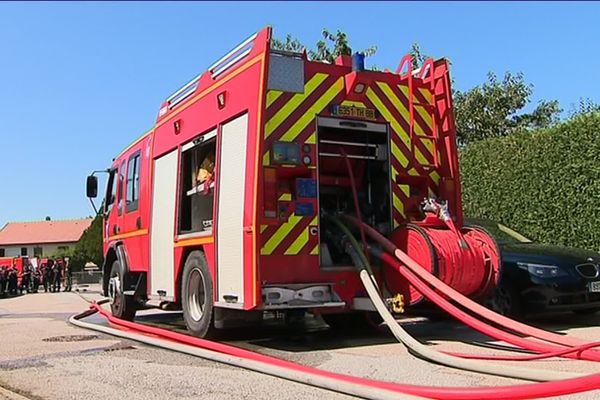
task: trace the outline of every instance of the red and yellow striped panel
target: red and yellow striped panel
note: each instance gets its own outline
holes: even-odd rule
[[[439,180],[439,175],[435,169],[428,168],[434,163],[435,144],[432,139],[434,126],[431,110],[433,106],[431,92],[426,88],[417,88],[413,93],[414,114],[414,133],[412,141],[410,135],[410,116],[408,94],[408,85],[396,85],[384,82],[374,82],[367,90],[366,95],[365,106],[369,108],[375,108],[390,125],[390,134],[391,140],[390,147],[392,158],[391,178],[393,183],[399,173],[424,176],[430,175],[432,184],[429,191],[435,191]],[[398,185],[392,184],[392,199],[394,210],[394,226],[399,225],[405,218],[404,206],[410,195],[409,187],[405,185]]]
[[[318,248],[317,237],[315,228],[317,225],[318,217],[306,217],[291,215],[287,221],[279,225],[261,225],[261,236],[263,239],[263,244],[261,250],[261,255],[297,255],[301,253],[316,255],[315,248]]]
[[[345,100],[344,81],[343,77],[318,72],[307,76],[303,93],[291,93],[272,90],[268,91],[266,101],[263,165],[270,166],[270,149],[273,141],[280,141],[315,144],[316,140],[316,126],[314,122],[316,115],[321,114],[332,104],[338,104],[375,109],[390,125],[391,178],[394,183],[398,173],[431,177],[430,191],[436,191],[439,180],[438,172],[431,168],[435,161],[436,145],[432,138],[435,127],[432,112],[433,105],[431,91],[427,88],[415,88],[413,95],[414,113],[413,135],[411,139],[408,86],[374,81],[367,90],[362,101]],[[261,227],[262,246],[261,255],[278,254],[282,255],[309,254],[317,255],[319,250],[316,235],[313,243],[309,234],[310,226],[316,226],[317,220],[312,217],[302,217],[294,215],[280,225]],[[392,195],[394,227],[406,219],[405,205],[410,196],[409,186],[392,183]]]

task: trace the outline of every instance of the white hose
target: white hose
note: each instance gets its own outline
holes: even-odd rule
[[[360,276],[362,282],[370,298],[380,315],[383,319],[396,338],[408,348],[427,359],[450,367],[477,372],[512,378],[524,379],[534,381],[547,381],[574,378],[584,376],[584,374],[547,370],[530,369],[479,361],[448,355],[429,348],[418,341],[402,328],[388,310],[372,281],[371,277],[366,269],[361,269]]]
[[[375,400],[422,399],[422,397],[406,394],[401,394],[383,389],[371,388],[363,385],[344,382],[331,378],[274,366],[264,362],[246,359],[192,346],[154,338],[129,331],[124,331],[79,320],[75,316],[71,316],[69,322],[74,325],[83,328],[105,333],[111,335],[186,354],[217,362],[223,363],[258,372],[300,383],[362,398]]]
[[[450,355],[429,348],[421,343],[404,330],[391,314],[381,298],[368,262],[357,241],[347,227],[336,218],[330,218],[346,236],[349,241],[346,251],[358,266],[360,278],[372,302],[383,319],[398,341],[425,359],[447,366],[464,370],[506,377],[542,382],[580,377],[585,375],[569,372],[524,368],[497,364],[486,361],[468,359]]]

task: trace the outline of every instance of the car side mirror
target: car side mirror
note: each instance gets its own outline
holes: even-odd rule
[[[88,198],[96,198],[98,193],[98,180],[96,176],[92,175],[91,175],[87,177],[86,182],[86,194]]]

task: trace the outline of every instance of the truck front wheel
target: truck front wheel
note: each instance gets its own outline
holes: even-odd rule
[[[182,301],[183,315],[188,331],[193,335],[199,337],[211,337],[215,333],[213,310],[213,290],[212,279],[208,269],[208,265],[204,254],[200,251],[192,251],[187,258],[184,266],[182,280]]]
[[[110,299],[111,311],[114,316],[120,319],[131,321],[134,319],[136,312],[136,303],[133,296],[124,295],[125,280],[125,275],[118,260],[115,260],[112,265],[108,285],[108,296]]]

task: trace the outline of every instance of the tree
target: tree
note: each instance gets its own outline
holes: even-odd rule
[[[353,51],[351,47],[346,33],[338,30],[334,34],[325,27],[322,32],[323,39],[319,40],[316,44],[314,49],[307,49],[308,56],[311,60],[324,61],[334,63],[336,58],[341,55],[352,55]],[[299,40],[288,34],[284,40],[277,39],[273,39],[272,46],[275,49],[287,51],[299,52],[307,48]],[[371,56],[375,54],[377,50],[377,46],[372,46],[360,52],[367,56]]]
[[[496,137],[506,136],[518,131],[549,127],[556,123],[561,110],[556,100],[546,101],[542,100],[531,113],[522,113],[523,108],[530,102],[530,98],[533,92],[533,85],[526,83],[522,73],[513,74],[509,72],[505,73],[504,77],[500,82],[494,73],[489,72],[487,81],[465,92],[455,91],[453,97],[458,139],[461,144],[466,144],[472,141]]]
[[[101,215],[97,215],[89,226],[84,232],[74,248],[55,252],[50,258],[63,257],[67,256],[70,257],[70,265],[73,271],[77,271],[82,270],[85,264],[90,261],[99,266],[102,265],[103,260],[102,237],[102,228],[103,224]]]
[[[580,98],[580,99],[577,105],[573,105],[568,115],[572,118],[583,115],[586,115],[591,113],[600,112],[600,104],[596,103],[590,98]]]
[[[419,68],[424,62],[429,57],[422,53],[420,49],[420,45],[416,42],[414,42],[411,47],[411,49],[409,53],[412,57],[411,56],[412,69],[414,70]]]

